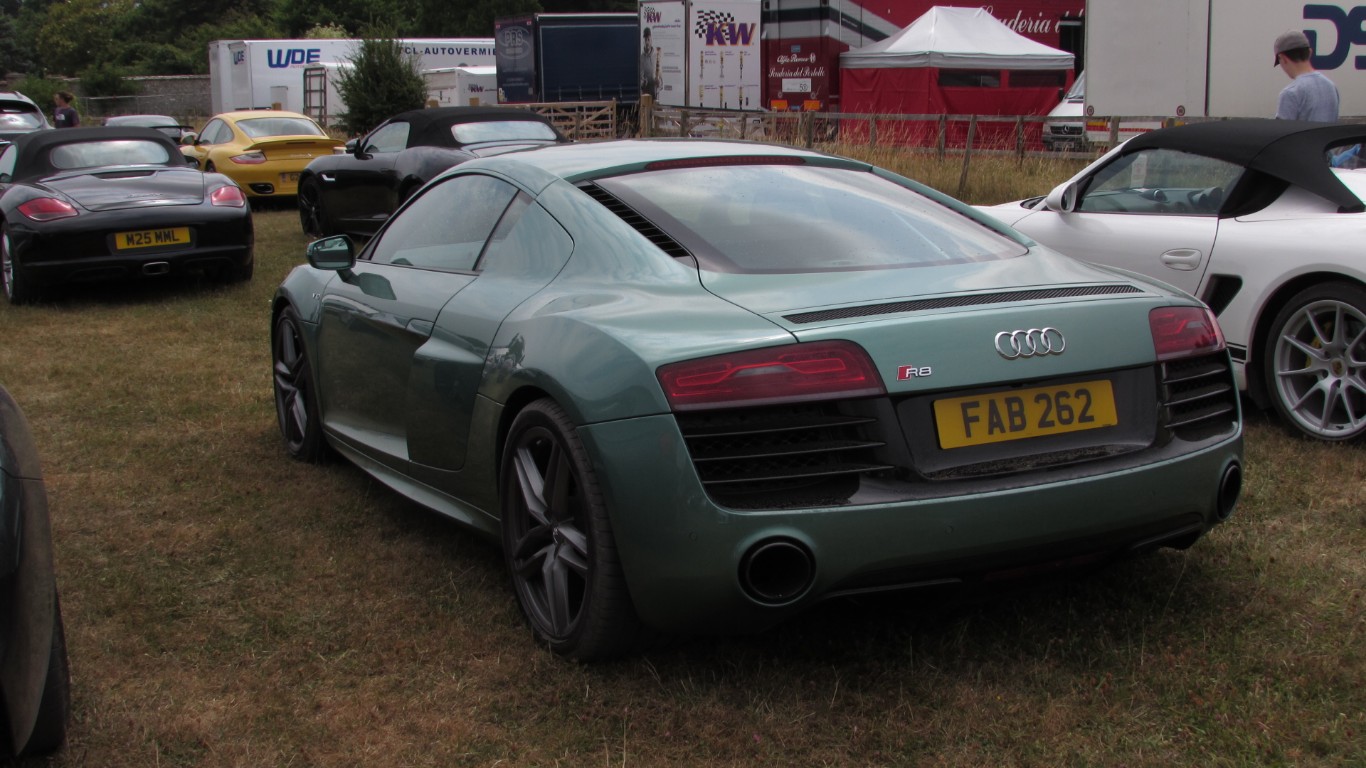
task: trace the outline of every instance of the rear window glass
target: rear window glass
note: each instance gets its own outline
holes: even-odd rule
[[[161,144],[152,141],[134,140],[109,140],[84,142],[60,145],[52,148],[49,154],[49,162],[55,168],[62,170],[115,165],[164,164],[171,158],[166,148]]]
[[[519,121],[488,121],[454,124],[451,131],[458,143],[465,144],[494,141],[525,140],[553,140],[557,138],[555,132],[547,124],[526,120]]]
[[[280,117],[240,119],[236,124],[241,131],[251,138],[259,138],[271,136],[294,135],[325,135],[321,129],[310,120],[300,118]]]
[[[119,116],[107,118],[105,124],[111,126],[126,126],[149,127],[159,129],[170,129],[179,130],[180,125],[168,117],[154,116]]]
[[[0,102],[0,130],[31,129],[43,127],[43,117],[36,107],[22,102]]]
[[[664,170],[604,179],[598,183],[690,250],[705,270],[750,273],[840,271],[936,265],[996,260],[1025,254],[1025,247],[907,188],[864,171],[787,165],[745,165]]]

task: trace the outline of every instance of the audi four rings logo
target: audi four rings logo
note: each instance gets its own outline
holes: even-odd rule
[[[1006,359],[1013,359],[1064,353],[1066,346],[1065,338],[1058,329],[1050,327],[1011,331],[998,333],[995,337],[995,347],[999,354]]]

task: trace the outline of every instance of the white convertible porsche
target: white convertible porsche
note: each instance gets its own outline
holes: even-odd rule
[[[1121,144],[1045,196],[982,209],[1043,244],[1077,258],[1131,270],[1162,280],[1204,300],[1217,314],[1236,366],[1240,385],[1256,404],[1272,404],[1287,423],[1312,438],[1337,441],[1357,439],[1366,433],[1366,211],[1366,163],[1357,170],[1356,157],[1366,143],[1366,126],[1249,119],[1202,123],[1155,131]]]

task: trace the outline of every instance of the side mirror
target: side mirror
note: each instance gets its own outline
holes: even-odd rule
[[[1068,182],[1053,189],[1045,199],[1045,206],[1048,210],[1065,213],[1074,212],[1078,201],[1078,185],[1074,182]]]
[[[179,142],[182,145],[194,145],[198,143],[198,135],[191,131],[191,132],[184,134],[180,137]]]
[[[306,255],[309,264],[316,269],[343,272],[349,271],[355,264],[355,247],[349,236],[343,235],[338,235],[314,241],[307,246]]]

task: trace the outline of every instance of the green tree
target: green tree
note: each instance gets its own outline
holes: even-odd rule
[[[396,113],[423,107],[427,97],[426,86],[416,59],[403,53],[400,46],[390,35],[362,40],[356,52],[349,60],[349,66],[340,68],[337,78],[337,89],[348,110],[341,118],[342,128],[349,133],[358,135],[366,132]]]
[[[523,15],[540,12],[543,5],[537,0],[467,0],[457,5],[441,0],[415,0],[417,27],[423,31],[421,37],[492,37],[495,18]]]
[[[319,24],[312,27],[305,32],[303,36],[306,39],[345,39],[349,37],[347,30],[343,27],[335,24],[329,25],[325,25]]]
[[[69,0],[48,5],[34,32],[38,62],[43,71],[67,74],[74,74],[96,64],[113,61],[123,44],[117,34],[121,21],[130,14],[134,6],[134,0]]]
[[[124,71],[115,65],[107,64],[97,64],[81,72],[80,76],[81,90],[88,97],[128,96],[137,94],[140,89],[135,81],[128,80]]]
[[[316,26],[339,26],[347,30],[362,30],[374,28],[378,24],[388,24],[392,36],[398,37],[415,36],[413,27],[414,11],[414,0],[276,0],[273,11],[275,20],[288,37],[302,37],[310,29]]]

